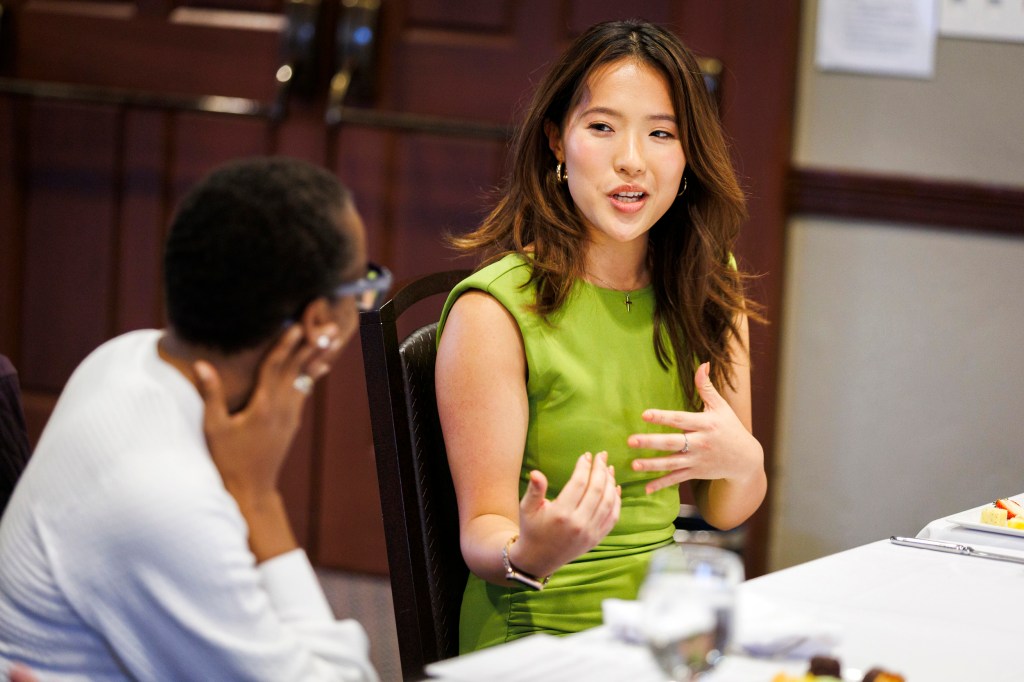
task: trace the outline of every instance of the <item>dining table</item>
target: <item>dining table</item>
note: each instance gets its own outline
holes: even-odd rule
[[[931,521],[913,538],[882,537],[866,544],[744,581],[737,588],[737,635],[784,624],[799,635],[801,625],[809,644],[819,637],[819,650],[841,661],[844,682],[860,682],[865,671],[877,667],[901,674],[907,682],[972,682],[1024,680],[1024,532],[994,527],[987,529],[976,522],[987,503]],[[608,624],[567,637],[535,636],[426,667],[432,679],[454,682],[476,679],[511,682],[522,679],[657,682],[665,681],[644,645],[622,640]],[[726,656],[720,666],[699,678],[703,682],[771,682],[780,672],[798,676],[807,670],[807,647],[794,649],[800,656],[753,657],[737,652]],[[1024,493],[1013,498],[1024,504]],[[529,660],[541,667],[530,670]]]

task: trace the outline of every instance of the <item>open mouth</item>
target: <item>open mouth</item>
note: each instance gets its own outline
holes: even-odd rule
[[[625,203],[634,203],[640,201],[646,196],[644,192],[624,192],[611,195],[616,200]]]

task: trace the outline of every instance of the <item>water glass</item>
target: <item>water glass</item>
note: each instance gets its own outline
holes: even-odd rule
[[[700,673],[715,666],[728,648],[732,634],[736,587],[744,578],[743,566],[738,556],[729,550],[707,545],[677,543],[659,550],[652,557],[648,573],[639,593],[643,614],[642,629],[649,648],[661,669],[675,682],[687,682]]]

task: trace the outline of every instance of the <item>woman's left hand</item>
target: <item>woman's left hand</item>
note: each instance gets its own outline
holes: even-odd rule
[[[633,471],[665,471],[666,475],[649,482],[646,487],[647,494],[691,479],[745,481],[763,475],[763,449],[729,404],[719,393],[709,378],[709,363],[704,363],[695,372],[695,386],[704,403],[704,412],[692,412],[651,409],[645,410],[642,416],[644,421],[679,429],[680,433],[657,433],[633,434],[628,439],[628,445],[633,448],[661,450],[673,453],[667,456],[639,458],[632,461]]]

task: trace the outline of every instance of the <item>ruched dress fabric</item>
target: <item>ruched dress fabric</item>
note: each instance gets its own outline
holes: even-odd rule
[[[622,490],[622,508],[619,522],[597,547],[558,570],[542,592],[514,583],[494,585],[469,574],[460,615],[460,653],[465,653],[537,633],[565,635],[601,624],[601,603],[606,598],[635,599],[652,551],[671,542],[680,499],[674,485],[647,496],[644,485],[660,474],[633,472],[631,462],[638,457],[665,456],[663,451],[629,449],[626,439],[633,433],[673,431],[643,422],[641,414],[647,408],[688,410],[675,367],[660,365],[653,346],[654,291],[650,287],[630,293],[631,307],[627,310],[624,293],[577,281],[566,304],[546,321],[531,310],[536,290],[529,284],[531,265],[525,257],[513,253],[473,274],[453,289],[442,312],[439,336],[452,305],[464,292],[475,289],[489,293],[513,315],[521,331],[528,368],[529,422],[520,476],[519,495],[524,495],[531,469],[541,470],[549,481],[548,499],[556,497],[571,475],[580,454],[606,450]]]

